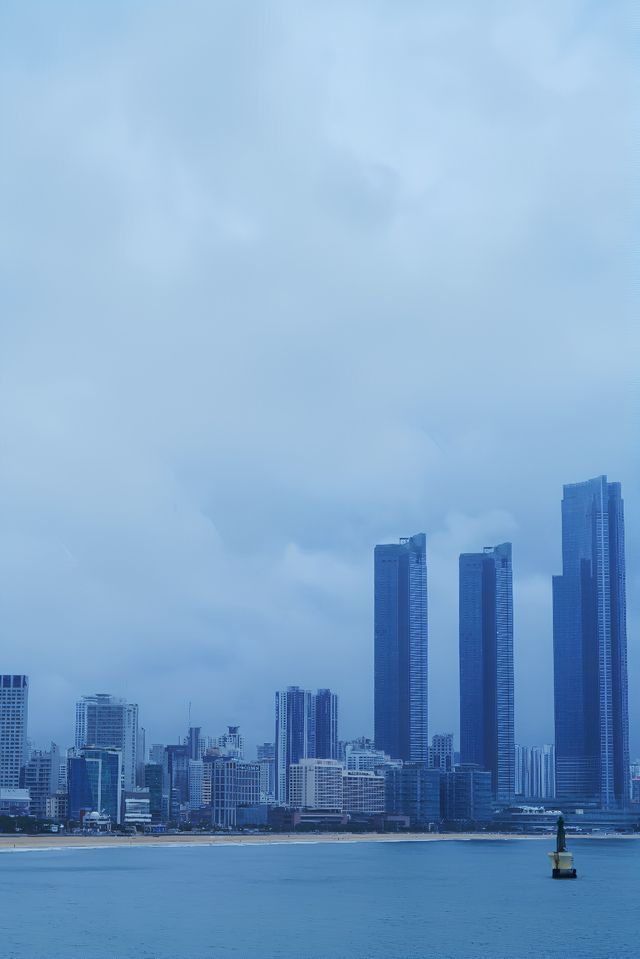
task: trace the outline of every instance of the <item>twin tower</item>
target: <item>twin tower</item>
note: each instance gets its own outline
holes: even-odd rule
[[[629,796],[629,766],[623,504],[620,485],[602,477],[564,487],[562,506],[562,538],[563,574],[553,578],[554,697],[555,704],[556,792],[557,799],[592,804],[605,809],[625,807]],[[459,603],[460,709],[460,762],[474,763],[491,772],[495,801],[507,804],[513,800],[515,781],[512,566],[510,542],[460,556]],[[428,762],[428,639],[426,535],[420,534],[375,548],[375,746],[406,762]]]

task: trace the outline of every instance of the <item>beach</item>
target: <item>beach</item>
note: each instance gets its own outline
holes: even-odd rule
[[[437,842],[543,840],[553,843],[554,835],[497,833],[481,832],[477,833],[301,833],[210,835],[197,834],[120,836],[110,835],[72,835],[44,834],[38,835],[10,834],[0,835],[0,852],[54,849],[61,848],[107,848],[149,846],[222,846],[236,845],[346,843],[375,842]],[[640,839],[640,834],[599,833],[592,835],[581,835],[579,839]]]

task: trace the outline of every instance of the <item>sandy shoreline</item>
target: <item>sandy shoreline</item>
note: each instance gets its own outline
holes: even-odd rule
[[[326,833],[322,834],[276,834],[246,835],[197,835],[189,834],[162,836],[115,837],[40,835],[35,836],[19,835],[0,835],[0,852],[79,848],[112,848],[150,846],[211,846],[320,843],[389,842],[498,841],[531,840],[553,842],[553,835],[528,835],[497,833],[419,833],[395,834],[364,833],[359,834]],[[640,839],[640,834],[597,834],[569,838],[592,839]]]

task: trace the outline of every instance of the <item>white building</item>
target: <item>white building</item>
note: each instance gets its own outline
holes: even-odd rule
[[[30,811],[30,794],[28,789],[9,787],[0,787],[0,813],[12,815],[29,815]]]
[[[539,747],[515,746],[515,794],[530,799],[551,799],[555,797],[555,749],[553,745],[547,744]]]
[[[345,764],[347,770],[374,772],[378,767],[384,766],[391,758],[381,750],[377,750],[373,748],[359,748],[352,743],[346,743],[344,752]]]
[[[148,790],[138,789],[132,792],[125,792],[124,797],[124,824],[144,827],[146,825],[150,825],[152,820],[150,808],[150,795]]]
[[[24,675],[0,674],[0,788],[18,789],[20,785],[20,772],[27,759],[27,740],[26,736],[28,701],[28,677]]]
[[[258,762],[248,762],[231,757],[214,759],[210,764],[212,825],[224,828],[235,828],[237,823],[237,810],[239,806],[254,806],[260,803],[260,770]]]
[[[91,748],[117,749],[122,751],[123,759],[123,787],[128,790],[133,790],[136,784],[138,741],[138,704],[130,704],[124,699],[106,694],[95,694],[83,697],[76,703],[76,719],[75,742],[76,751],[86,747]]]
[[[320,809],[340,811],[343,807],[343,767],[337,760],[325,759],[304,759],[297,763],[291,765],[289,771],[289,806],[298,809]]]
[[[385,806],[385,777],[378,775],[371,771],[345,769],[342,774],[343,778],[343,811],[351,813],[361,813],[369,815],[373,815],[384,812]]]

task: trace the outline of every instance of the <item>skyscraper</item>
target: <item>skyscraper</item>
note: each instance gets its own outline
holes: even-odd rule
[[[626,609],[623,502],[620,483],[608,483],[605,475],[588,481],[564,486],[562,506],[562,575],[553,577],[554,693],[555,701],[556,797],[597,801],[605,810],[626,805],[629,794]]]
[[[85,696],[76,703],[76,720],[75,745],[77,750],[88,747],[120,749],[123,754],[123,774],[124,788],[130,790],[135,789],[137,765],[138,731],[138,706],[120,698],[106,694],[97,694],[90,696]]]
[[[296,686],[292,686],[276,693],[275,704],[276,733],[275,750],[275,796],[278,803],[284,805],[289,801],[289,767],[303,759],[312,758],[335,759],[338,751],[338,696],[329,689],[319,689],[314,693]]]
[[[19,788],[21,767],[26,763],[26,738],[28,695],[28,677],[24,675],[7,675],[0,675],[0,788]]]
[[[292,764],[313,756],[315,751],[314,732],[315,722],[313,693],[296,686],[290,686],[286,690],[275,692],[275,703],[276,801],[282,805],[287,804],[289,795],[289,769]]]
[[[315,757],[326,759],[337,759],[338,755],[338,696],[328,689],[318,689],[314,697],[315,707]]]
[[[515,785],[514,750],[514,698],[512,576],[511,543],[505,543],[494,547],[487,547],[480,553],[461,554],[459,562],[460,739],[462,764],[473,764],[491,772],[493,795],[500,802],[512,802]]]
[[[426,535],[421,533],[394,544],[376,546],[374,554],[374,593],[375,671],[374,688],[375,710],[375,745],[393,758],[416,762],[429,762],[428,723],[428,649]]]

